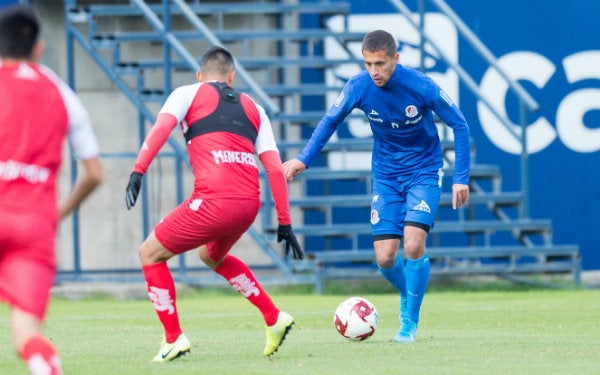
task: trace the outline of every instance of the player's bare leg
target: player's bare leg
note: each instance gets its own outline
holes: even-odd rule
[[[42,335],[43,322],[33,315],[18,308],[13,306],[11,309],[11,318],[12,336],[13,344],[22,358],[26,363],[32,375],[40,375],[44,374],[57,375],[62,375],[61,363],[56,349],[52,343]]]

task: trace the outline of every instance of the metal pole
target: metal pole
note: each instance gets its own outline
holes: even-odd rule
[[[171,76],[171,48],[166,37],[167,34],[171,32],[170,2],[170,0],[163,0],[164,11],[163,20],[165,31],[163,35],[163,56],[165,64],[164,65],[164,76],[163,93],[165,97],[170,93],[172,89]]]
[[[142,226],[143,238],[145,238],[149,235],[150,231],[149,216],[149,201],[148,194],[149,184],[146,177],[145,186],[141,190],[141,197],[142,219]],[[142,111],[138,111],[138,143],[141,149],[146,136],[145,127],[145,118]]]
[[[529,218],[529,168],[528,161],[527,138],[527,115],[528,111],[527,106],[522,99],[520,102],[520,110],[521,136],[522,149],[521,156],[521,188],[523,196],[523,200],[521,208],[521,217],[525,218]]]
[[[425,25],[425,0],[419,0],[419,7],[420,23],[419,28],[420,26],[420,69],[423,73],[426,71],[425,62],[425,39],[424,35]]]
[[[280,108],[275,104],[264,90],[260,87],[242,65],[234,58],[236,73],[248,86],[253,93],[259,98],[268,115],[273,115],[281,112]],[[184,15],[193,26],[203,34],[212,45],[223,46],[220,41],[205,23],[201,21],[187,4],[182,0],[172,0],[180,9]],[[174,39],[174,43],[178,43],[178,41]]]
[[[79,210],[77,207],[73,210],[72,217],[73,243],[73,272],[75,279],[81,276],[81,266],[79,222]],[[74,42],[71,30],[72,25],[69,23],[66,27],[66,41],[67,75],[68,85],[75,91],[74,58]],[[72,152],[70,154],[71,180],[71,184],[74,184],[77,176],[77,163]],[[65,7],[65,12],[68,13],[70,7]],[[66,19],[68,19],[68,14],[65,14]]]

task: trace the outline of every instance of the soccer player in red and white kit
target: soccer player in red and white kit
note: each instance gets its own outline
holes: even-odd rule
[[[89,195],[100,182],[103,176],[98,144],[87,112],[74,92],[48,68],[37,63],[43,51],[43,44],[38,38],[40,26],[37,17],[28,6],[18,5],[6,8],[0,12],[0,230],[0,299],[10,304],[10,321],[13,345],[33,375],[61,374],[61,364],[55,347],[42,333],[47,306],[56,271],[55,246],[58,221],[67,215]],[[62,161],[62,148],[67,136],[77,158],[83,161],[83,172],[59,208],[57,204],[57,185],[58,171]]]
[[[278,221],[278,241],[286,243],[286,254],[291,250],[294,258],[302,259],[303,252],[292,230],[289,209],[287,185],[270,121],[263,108],[245,94],[231,88],[235,75],[233,57],[226,49],[216,46],[208,49],[201,58],[201,71],[196,74],[197,83],[180,87],[174,90],[164,104],[138,155],[126,189],[126,202],[128,210],[134,205],[140,190],[142,178],[154,157],[167,140],[172,130],[179,124],[187,143],[187,149],[195,180],[192,194],[158,223],[138,250],[149,297],[164,328],[164,341],[153,362],[167,362],[190,351],[190,342],[181,329],[176,306],[176,289],[166,260],[193,249],[199,248],[199,257],[208,266],[228,281],[230,285],[260,310],[266,325],[266,345],[262,354],[269,356],[276,352],[294,322],[292,316],[278,309],[246,264],[238,258],[228,253],[232,247],[254,222],[260,208],[259,173],[255,153],[265,168],[275,203]]]

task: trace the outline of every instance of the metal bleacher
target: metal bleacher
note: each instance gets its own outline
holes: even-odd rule
[[[349,63],[363,64],[360,58],[327,59],[321,50],[325,39],[334,40],[342,46],[351,41],[360,41],[365,34],[349,31],[346,21],[343,32],[329,30],[324,21],[333,15],[348,18],[351,14],[351,2],[330,1],[302,2],[265,1],[212,2],[175,0],[87,1],[65,0],[65,12],[70,82],[73,86],[73,50],[77,44],[89,55],[138,110],[140,139],[156,115],[147,106],[165,100],[182,75],[198,69],[197,57],[207,45],[222,44],[231,49],[237,58],[238,81],[235,86],[252,94],[266,109],[280,138],[279,146],[284,158],[293,157],[306,141],[295,135],[302,133],[298,129],[315,125],[324,113],[327,93],[339,91],[341,87],[302,80],[302,72],[316,72],[317,76],[327,69]],[[476,163],[476,142],[472,142],[471,205],[455,211],[451,209],[451,196],[447,190],[442,195],[439,215],[428,244],[433,274],[446,275],[487,274],[515,276],[544,273],[572,273],[575,283],[579,283],[580,261],[577,245],[555,245],[552,240],[552,221],[547,219],[530,219],[527,210],[527,191],[502,191],[502,172],[497,166]],[[333,169],[325,162],[299,175],[293,184],[302,184],[298,194],[292,194],[290,203],[295,216],[304,218],[294,223],[295,232],[304,242],[308,258],[300,262],[286,258],[274,240],[274,208],[268,191],[264,191],[264,202],[259,225],[250,229],[250,235],[273,262],[282,282],[313,282],[317,292],[323,293],[325,280],[332,278],[365,277],[377,275],[370,238],[369,210],[370,204],[370,171],[365,169]],[[362,151],[369,152],[373,142],[368,139],[342,139],[328,143],[322,154]],[[181,166],[187,163],[185,152],[177,142],[169,140],[170,154]],[[444,138],[443,145],[446,157],[445,176],[452,176],[452,142]],[[307,110],[301,105],[308,97],[324,104],[322,108]],[[147,216],[147,194],[142,191],[142,216]],[[302,17],[309,17],[317,27],[302,27]],[[402,2],[391,1],[401,12],[406,11]],[[352,190],[338,189],[346,182],[352,183]],[[144,236],[149,230],[148,222],[143,220]],[[135,44],[144,46],[131,53]]]
[[[452,211],[452,197],[448,188],[451,184],[452,167],[449,163],[444,170],[445,188],[440,201],[438,216],[430,235],[427,251],[432,265],[432,275],[441,276],[476,275],[495,275],[505,277],[515,281],[531,282],[521,276],[529,274],[560,273],[572,274],[575,284],[579,283],[580,261],[578,247],[574,245],[557,245],[552,242],[552,221],[548,219],[535,219],[521,216],[520,210],[524,197],[522,191],[503,191],[501,170],[495,165],[479,164],[474,162],[471,167],[471,193],[469,207]],[[308,248],[309,259],[295,266],[298,272],[316,273],[315,287],[317,292],[323,293],[326,279],[357,277],[379,277],[370,240],[369,208],[371,203],[369,170],[332,170],[326,167],[311,168],[295,178],[307,181],[314,180],[332,185],[339,181],[360,181],[364,187],[364,193],[345,195],[336,193],[292,198],[289,204],[302,210],[305,214],[312,213],[313,222],[294,229],[297,234],[304,235],[307,242],[312,240],[313,245]],[[348,220],[351,210],[358,210],[363,213],[360,221]],[[338,146],[334,144],[325,149],[325,153],[344,148],[342,140]],[[452,146],[451,142],[442,142],[447,152]],[[352,142],[352,150],[359,149],[358,142]],[[369,150],[370,142],[364,142],[364,148]],[[322,190],[330,192],[336,189],[327,187]],[[330,250],[339,246],[344,250]]]

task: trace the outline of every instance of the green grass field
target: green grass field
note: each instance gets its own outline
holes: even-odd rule
[[[259,313],[242,296],[224,291],[181,292],[178,304],[183,328],[192,342],[192,352],[186,356],[166,364],[154,364],[149,361],[157,352],[163,331],[148,300],[121,301],[106,297],[88,298],[76,301],[53,298],[45,331],[60,350],[65,374],[69,375],[234,374],[300,374],[304,375],[323,374],[486,374],[535,375],[593,374],[600,372],[600,290],[453,291],[431,290],[425,298],[417,341],[412,344],[397,344],[390,341],[397,329],[397,296],[393,294],[362,294],[376,304],[380,317],[380,324],[374,336],[363,342],[349,342],[338,335],[333,326],[332,316],[337,304],[352,293],[318,296],[313,294],[275,290],[272,295],[279,307],[293,314],[297,322],[284,344],[270,360],[262,356],[264,329]],[[5,305],[0,305],[0,374],[13,375],[29,373],[9,345],[8,310]]]

